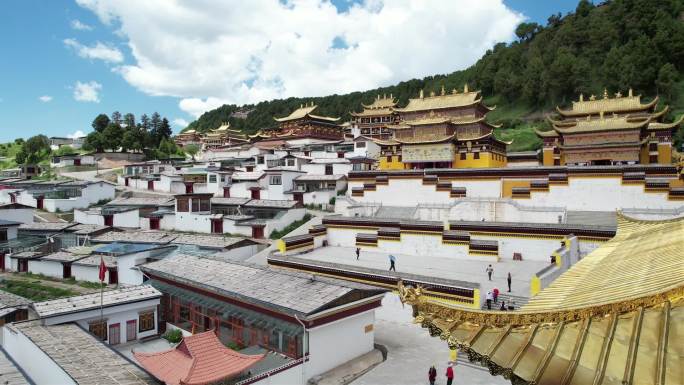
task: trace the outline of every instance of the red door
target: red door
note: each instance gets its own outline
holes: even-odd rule
[[[120,343],[120,325],[121,324],[117,323],[115,324],[109,325],[109,344],[112,345],[116,345]]]
[[[128,341],[132,341],[136,340],[137,336],[137,320],[128,320],[126,323],[126,340]]]
[[[159,230],[160,228],[160,219],[158,218],[151,218],[149,219],[150,225],[150,229],[153,230]]]
[[[252,226],[252,237],[257,239],[261,239],[264,238],[264,227],[262,226]]]
[[[5,253],[0,253],[0,269],[3,273],[5,270]]]
[[[150,190],[154,190],[154,182],[153,180],[149,180],[147,183],[147,189]]]
[[[230,187],[223,187],[223,197],[226,198],[230,198]]]
[[[257,188],[255,188],[251,190],[251,198],[254,199],[260,199],[260,190]]]
[[[246,166],[246,172],[252,172],[254,170],[254,166]]]
[[[127,176],[125,179],[125,186],[129,186],[129,179]]]
[[[70,278],[71,276],[71,265],[68,263],[63,263],[63,278],[66,279]]]
[[[193,192],[193,183],[185,183],[185,193],[188,194],[192,194]]]
[[[28,260],[24,259],[18,259],[18,272],[28,272]]]
[[[13,193],[8,194],[10,195],[10,199],[11,203],[16,203],[16,195]]]
[[[81,159],[74,159],[74,166],[80,166],[81,164]]]
[[[118,273],[116,268],[109,268],[108,271],[109,277],[109,281],[108,279],[109,284],[118,284]]]
[[[216,219],[212,219],[211,224],[212,222],[212,233],[222,234],[223,232],[223,220],[220,218]]]
[[[107,226],[113,226],[113,215],[104,215],[104,225]]]
[[[42,196],[38,197],[36,197],[37,208],[39,209],[43,209],[43,203],[44,197]]]
[[[298,202],[303,205],[304,204],[303,199],[303,193],[300,193],[296,192],[294,193],[293,194],[294,200]]]

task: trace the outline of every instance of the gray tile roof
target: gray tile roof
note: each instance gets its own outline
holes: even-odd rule
[[[222,248],[228,248],[240,242],[246,242],[251,245],[255,243],[245,238],[231,237],[216,235],[203,235],[185,234],[181,234],[172,241],[172,244],[181,244],[196,245],[201,247]]]
[[[20,371],[10,360],[4,352],[0,350],[0,383],[7,385],[28,385],[29,383],[25,376]]]
[[[255,181],[261,178],[265,175],[265,173],[261,171],[257,171],[253,172],[236,172],[232,174],[232,180],[237,181]]]
[[[117,265],[116,261],[116,257],[111,256],[107,255],[92,255],[87,257],[73,262],[73,264],[77,265],[90,266],[99,266],[101,258],[104,260],[106,267],[116,267]]]
[[[334,181],[344,179],[346,178],[346,176],[341,174],[329,175],[324,175],[309,174],[305,175],[299,176],[293,180],[298,181]]]
[[[22,259],[35,259],[45,254],[43,252],[33,251],[23,251],[21,252],[9,254],[11,258]]]
[[[69,228],[69,230],[74,232],[75,234],[84,235],[90,234],[98,232],[103,231],[109,228],[109,226],[89,224],[77,224],[77,225]]]
[[[100,293],[89,294],[52,300],[40,302],[35,302],[32,306],[40,318],[51,317],[59,315],[96,309],[100,308]],[[102,303],[104,307],[119,305],[153,299],[161,297],[161,292],[149,285],[140,285],[105,291],[102,295]]]
[[[78,254],[67,251],[60,251],[41,257],[41,260],[53,261],[58,262],[73,262],[84,258],[88,256],[88,254]]]
[[[119,197],[109,202],[104,206],[169,206],[174,204],[174,199],[171,197],[135,197],[123,198]]]
[[[43,230],[52,231],[62,231],[76,225],[76,223],[64,222],[34,222],[30,223],[25,223],[20,226],[20,230],[34,230],[45,231]]]
[[[143,370],[121,356],[100,341],[94,336],[72,323],[50,326],[43,326],[37,321],[15,323],[7,327],[25,335],[29,339],[69,375],[77,384],[118,385],[157,384],[155,380]]]
[[[172,233],[151,230],[149,231],[135,231],[113,232],[109,232],[98,236],[92,239],[97,242],[125,242],[148,243],[154,243],[163,244],[171,242],[177,235]]]
[[[294,200],[271,200],[253,199],[243,205],[246,207],[252,207],[275,208],[291,208],[296,206],[298,202]]]
[[[20,222],[4,220],[0,219],[0,226],[6,227],[13,226],[18,226],[22,225]]]
[[[241,205],[246,203],[251,200],[249,199],[251,198],[231,197],[227,198],[221,197],[212,197],[211,199],[211,203],[213,204],[226,205]]]
[[[31,303],[31,300],[12,293],[0,290],[0,308],[14,307],[18,307],[25,306]]]
[[[351,285],[341,281],[327,280],[320,277],[313,279],[311,275],[292,273],[261,266],[233,263],[207,258],[184,255],[179,255],[140,266],[142,270],[152,275],[156,275],[178,282],[220,293],[228,297],[268,307],[285,314],[299,313],[305,315],[316,313],[321,308],[357,289],[371,290],[373,295],[379,288],[363,285]]]

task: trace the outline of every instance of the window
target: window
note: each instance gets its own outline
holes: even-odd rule
[[[281,185],[282,183],[282,177],[279,175],[273,175],[271,176],[270,177],[270,185]]]
[[[460,153],[460,160],[466,160],[466,154],[467,153],[464,152]]]
[[[390,155],[386,157],[386,161],[388,162],[392,162],[392,156]]]
[[[287,166],[295,166],[295,159],[287,159]]]
[[[89,332],[97,337],[101,340],[103,340],[103,341],[107,339],[107,323],[106,319],[101,321],[100,320],[89,323]]]
[[[200,200],[198,199],[192,199],[192,212],[199,212],[200,210]]]
[[[139,314],[139,332],[143,332],[147,331],[154,330],[154,317],[155,319],[153,310],[148,312],[140,313]]]
[[[656,142],[652,142],[650,143],[649,144],[649,151],[657,151],[658,149],[658,143]]]
[[[356,145],[357,148],[365,148],[366,146],[366,142],[357,142]]]
[[[554,166],[560,166],[560,159],[554,159]]]
[[[210,200],[208,199],[203,199],[201,200],[200,201],[200,211],[205,211],[203,212],[210,211]]]
[[[264,157],[260,156],[261,157],[257,157],[257,164],[264,164]]]
[[[649,158],[649,163],[654,164],[658,163],[658,159],[657,155],[650,155]]]
[[[189,210],[188,198],[177,198],[177,211],[180,212],[188,212]]]
[[[209,183],[216,183],[217,181],[217,176],[213,174],[212,174],[210,175],[209,176]]]
[[[6,228],[2,228],[1,230],[0,228],[0,241],[4,241],[8,240],[7,230]]]
[[[475,152],[473,155],[473,158],[476,159],[480,159],[480,155],[479,152]]]

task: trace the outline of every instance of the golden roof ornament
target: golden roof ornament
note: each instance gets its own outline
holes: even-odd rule
[[[579,101],[582,102],[584,101],[584,98],[582,92],[579,96]]]
[[[631,87],[630,87],[628,91],[628,95],[629,97],[633,97],[633,91]]]
[[[603,95],[603,99],[608,99],[608,93],[606,88],[604,88]]]
[[[430,92],[430,97],[434,97],[435,96],[435,92],[433,91]]]
[[[300,103],[300,108],[303,108],[304,106],[304,105]]]
[[[421,99],[424,99],[424,93],[423,89],[421,89],[419,94],[419,98]]]
[[[394,94],[390,93],[390,99],[393,99],[393,95]]]
[[[615,93],[615,97],[617,98],[621,98],[622,96],[621,91],[620,93],[619,91]]]
[[[464,85],[464,93],[468,93],[469,92],[468,88],[468,84],[466,82]]]
[[[444,96],[445,94],[445,88],[443,84],[441,87],[441,96]]]
[[[592,94],[591,96],[590,94],[589,100],[592,101],[596,100],[596,96]]]
[[[457,94],[458,92],[459,91],[455,88],[452,89],[452,94]]]

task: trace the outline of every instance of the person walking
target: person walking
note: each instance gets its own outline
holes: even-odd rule
[[[507,309],[505,303],[505,301],[502,301],[500,308],[501,311],[506,311]]]
[[[498,302],[499,290],[498,288],[494,288],[492,291],[493,295],[493,300],[496,304]]]
[[[454,377],[453,367],[453,363],[451,362],[449,362],[446,372],[447,381],[447,385],[452,385]]]
[[[493,295],[492,291],[488,291],[486,295],[486,301],[487,309],[490,310],[492,309],[492,305]]]
[[[389,271],[395,271],[396,273],[395,261],[396,263],[396,258],[392,255],[390,253],[389,257],[390,265]]]
[[[357,247],[356,250],[356,259],[359,260],[360,254],[360,248]]]
[[[436,380],[437,372],[435,367],[434,364],[429,368],[428,375],[428,377],[430,385],[434,385]]]
[[[493,280],[492,279],[493,268],[491,264],[490,263],[486,269],[486,273],[487,271],[489,281]]]
[[[508,292],[511,292],[511,288],[512,278],[511,274],[509,271],[507,278],[508,288]]]

